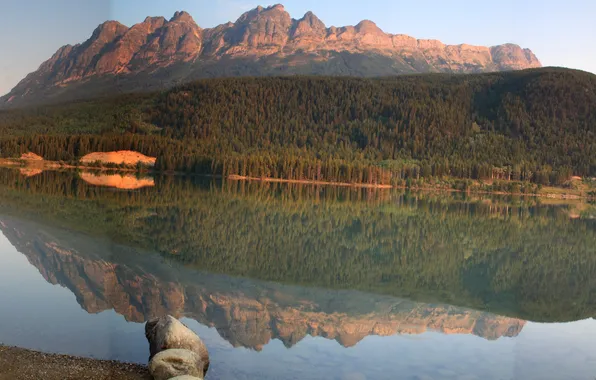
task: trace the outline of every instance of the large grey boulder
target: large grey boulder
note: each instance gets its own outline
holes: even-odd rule
[[[185,375],[183,376],[179,376],[169,379],[172,380],[201,380],[201,378],[194,377],[192,376]]]
[[[156,354],[149,363],[149,371],[155,380],[168,380],[176,377],[187,376],[194,378],[204,379],[204,364],[198,354],[192,351],[185,349],[167,349]]]
[[[207,348],[199,337],[195,333],[182,323],[175,318],[169,315],[164,317],[153,319],[147,322],[145,328],[145,334],[149,342],[150,348],[150,355],[149,360],[151,361],[153,357],[162,351],[172,349],[183,349],[191,351],[198,355],[203,365],[203,378],[206,374],[209,366],[209,356]]]

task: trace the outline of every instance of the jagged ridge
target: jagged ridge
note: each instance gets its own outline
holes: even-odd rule
[[[142,89],[162,88],[183,81],[204,77],[247,75],[311,74],[376,76],[423,72],[448,72],[463,73],[512,70],[540,67],[540,62],[530,50],[511,44],[488,47],[465,45],[446,45],[436,40],[419,40],[406,35],[394,35],[383,32],[373,21],[365,20],[354,26],[328,27],[310,11],[300,19],[293,19],[280,4],[266,8],[258,7],[241,15],[235,23],[229,23],[206,29],[199,27],[188,12],[176,12],[170,20],[160,17],[147,17],[144,21],[129,28],[116,21],[108,21],[97,27],[90,38],[82,44],[68,45],[61,48],[35,72],[28,75],[7,95],[0,99],[0,104],[13,105],[46,102],[51,98],[62,99],[73,98],[83,93],[87,96]]]

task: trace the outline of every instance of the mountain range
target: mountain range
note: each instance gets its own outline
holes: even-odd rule
[[[125,92],[159,89],[200,78],[232,76],[313,75],[386,76],[430,72],[471,73],[514,70],[541,67],[541,63],[531,51],[512,44],[506,44],[489,47],[466,45],[447,45],[437,40],[416,39],[407,35],[385,33],[374,22],[365,20],[354,26],[328,27],[312,12],[307,12],[301,19],[293,19],[283,6],[279,4],[265,8],[260,6],[241,15],[235,23],[230,22],[211,28],[202,29],[187,12],[176,12],[169,21],[162,17],[149,17],[130,28],[116,21],[106,21],[95,29],[89,39],[80,44],[63,46],[36,71],[28,75],[8,94],[0,98],[0,106],[9,107],[22,106]]]

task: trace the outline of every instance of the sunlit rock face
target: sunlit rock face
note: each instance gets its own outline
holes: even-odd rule
[[[465,45],[446,45],[436,40],[419,40],[406,35],[385,33],[373,21],[365,20],[354,26],[328,27],[312,11],[295,20],[280,4],[265,8],[258,7],[241,15],[236,21],[205,29],[201,28],[187,12],[177,12],[168,21],[163,17],[148,17],[142,22],[128,27],[116,21],[107,21],[96,28],[89,39],[81,44],[63,46],[35,72],[28,75],[5,97],[0,98],[0,105],[9,106],[46,102],[54,98],[63,99],[144,89],[161,88],[198,78],[244,75],[269,75],[308,74],[375,76],[428,72],[476,73],[541,67],[541,63],[531,51],[512,44],[507,44],[490,47]]]
[[[353,346],[369,335],[388,336],[398,334],[420,334],[431,330],[447,334],[471,334],[491,340],[519,335],[526,321],[448,305],[430,305],[392,297],[367,294],[355,291],[338,291],[305,288],[203,273],[165,263],[160,257],[149,252],[140,252],[99,239],[68,231],[54,229],[13,218],[0,217],[0,230],[40,273],[48,282],[66,287],[72,292],[83,309],[90,313],[113,309],[129,321],[143,322],[153,317],[169,314],[177,318],[186,317],[216,328],[222,337],[237,347],[246,347],[259,350],[272,339],[279,339],[289,348],[308,335],[333,339],[347,347]]]

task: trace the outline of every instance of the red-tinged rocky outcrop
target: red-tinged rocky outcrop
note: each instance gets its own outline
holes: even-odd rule
[[[235,23],[230,22],[213,28],[201,29],[187,12],[176,12],[169,21],[162,17],[147,17],[144,21],[129,28],[116,21],[108,21],[97,27],[88,40],[81,44],[63,46],[35,72],[28,75],[8,94],[0,99],[0,106],[7,107],[111,94],[126,91],[164,88],[174,84],[199,78],[247,75],[324,74],[331,75],[382,76],[426,72],[471,73],[522,69],[540,67],[540,62],[531,51],[512,44],[494,46],[446,45],[436,40],[419,40],[406,35],[385,33],[373,21],[365,20],[354,26],[328,27],[313,12],[307,12],[301,19],[293,19],[283,6],[279,4],[265,8],[260,6],[241,15]]]

